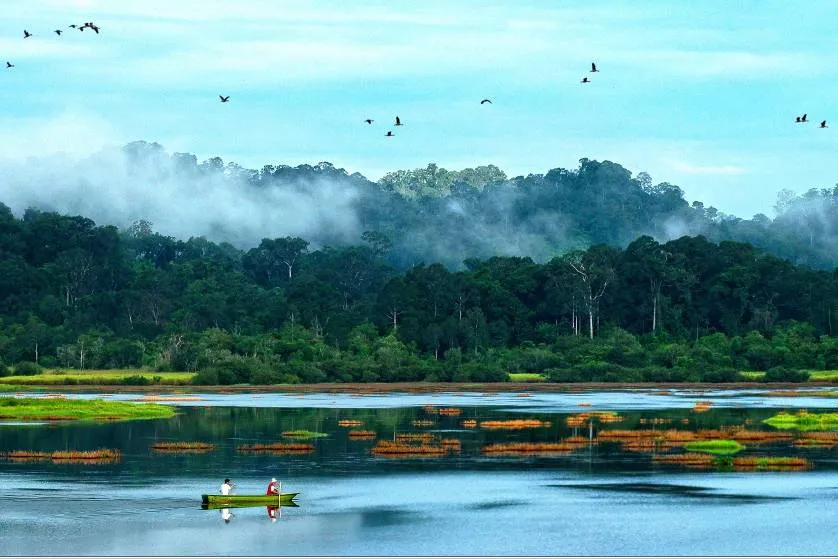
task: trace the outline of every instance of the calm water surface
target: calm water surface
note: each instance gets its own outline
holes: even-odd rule
[[[0,451],[120,448],[122,456],[118,464],[0,463],[5,508],[0,518],[0,555],[720,555],[835,555],[837,547],[838,449],[800,449],[787,441],[749,446],[736,456],[806,456],[812,468],[793,472],[742,472],[692,469],[653,462],[650,453],[626,451],[614,441],[583,445],[569,453],[555,456],[487,456],[480,450],[493,443],[556,442],[571,436],[595,437],[600,429],[714,429],[742,424],[753,430],[774,430],[760,422],[781,409],[836,410],[838,400],[814,397],[769,397],[754,391],[672,392],[666,395],[637,391],[575,394],[544,394],[338,395],[200,395],[201,401],[177,402],[181,413],[174,419],[91,425],[0,424]],[[282,507],[278,521],[272,522],[265,507],[233,509],[229,524],[222,519],[222,511],[200,509],[200,494],[215,493],[223,477],[233,478],[240,493],[261,493],[272,475],[283,481],[283,491],[301,491],[297,508]],[[351,440],[346,434],[352,429],[375,430],[377,440],[390,440],[402,433],[429,433],[436,439],[459,439],[462,449],[437,458],[383,458],[370,454],[376,440]],[[313,441],[314,451],[301,455],[245,454],[236,450],[238,445],[282,441],[282,431],[304,429],[329,434]],[[163,455],[150,451],[153,441],[212,441],[218,448],[202,455]],[[617,411],[623,419],[619,423],[574,429],[566,424],[568,416],[589,411]],[[551,426],[513,431],[479,428],[480,421],[523,418],[549,421]],[[458,416],[440,416],[427,406],[459,408]],[[712,402],[711,410],[700,414],[692,409],[698,399]],[[360,427],[339,427],[341,418],[363,421]],[[465,418],[478,421],[476,429],[461,426]],[[652,427],[653,418],[671,423]],[[415,426],[417,420],[431,421],[433,425]],[[132,394],[105,398],[136,399]]]

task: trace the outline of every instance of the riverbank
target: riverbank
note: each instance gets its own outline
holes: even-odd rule
[[[354,394],[421,393],[477,392],[486,393],[512,392],[521,393],[556,392],[582,393],[596,391],[614,391],[639,390],[664,394],[671,390],[692,390],[698,392],[725,389],[731,390],[750,389],[790,390],[835,387],[835,382],[809,382],[800,383],[774,383],[748,382],[726,383],[525,383],[508,382],[490,383],[435,383],[423,382],[401,383],[346,383],[200,386],[184,385],[175,386],[77,385],[39,387],[35,386],[0,386],[0,391],[15,392],[19,394],[37,393],[46,391],[60,393],[117,393],[168,394],[223,393],[237,394],[242,393],[337,393]]]

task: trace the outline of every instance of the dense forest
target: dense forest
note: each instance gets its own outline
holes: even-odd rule
[[[679,187],[631,173],[615,163],[581,160],[578,170],[553,169],[544,175],[509,178],[494,165],[452,172],[437,167],[389,173],[376,183],[329,165],[269,166],[254,171],[214,158],[201,163],[190,154],[167,154],[160,145],[137,142],[61,170],[47,165],[41,174],[8,173],[12,206],[0,204],[0,360],[21,372],[42,366],[86,369],[136,367],[200,372],[199,381],[208,383],[433,380],[503,380],[508,372],[541,372],[555,380],[734,380],[738,370],[773,370],[772,377],[794,378],[796,369],[838,368],[838,339],[833,339],[832,311],[838,302],[837,261],[838,188],[779,195],[776,217],[737,218],[685,200]],[[166,230],[199,229],[196,235],[161,233],[153,222],[117,210],[136,206],[153,217],[167,216]],[[92,220],[61,208],[89,209],[100,223]],[[259,235],[265,229],[289,234]]]
[[[622,246],[619,236],[542,261],[520,256],[467,257],[455,270],[433,262],[399,266],[398,245],[387,228],[365,230],[358,244],[325,244],[315,248],[308,240],[292,236],[268,238],[246,249],[197,237],[181,240],[155,232],[151,224],[142,220],[123,230],[84,218],[28,208],[20,217],[0,203],[0,355],[6,365],[81,368],[149,367],[159,370],[199,371],[198,383],[444,380],[469,381],[505,380],[507,372],[542,372],[553,380],[658,381],[729,381],[741,370],[770,370],[773,378],[793,378],[799,369],[838,369],[838,344],[831,311],[838,305],[838,273],[796,264],[744,243],[685,236],[662,243],[644,234]],[[577,173],[528,179],[543,198],[534,208],[548,205],[545,185],[582,181],[586,173],[613,172],[631,182],[614,164],[585,162]],[[592,238],[629,231],[603,221],[585,231]],[[379,206],[380,220],[390,219],[387,209]],[[661,198],[650,193],[643,203]]]
[[[544,174],[510,177],[492,164],[453,172],[431,164],[425,168],[387,173],[377,183],[324,162],[313,166],[268,165],[252,170],[214,158],[199,163],[194,154],[168,153],[157,143],[135,142],[120,148],[107,149],[79,161],[49,157],[14,166],[4,163],[0,199],[20,217],[27,208],[88,217],[100,224],[126,228],[143,219],[161,234],[183,240],[202,236],[216,243],[228,242],[242,251],[258,245],[262,238],[302,237],[314,248],[362,245],[364,232],[373,231],[386,236],[391,246],[384,259],[400,271],[422,263],[440,263],[452,270],[463,270],[465,259],[499,256],[527,256],[542,264],[571,250],[602,244],[623,249],[643,234],[663,243],[686,235],[701,235],[714,242],[729,240],[746,242],[795,264],[830,270],[838,266],[838,189],[811,189],[799,197],[788,191],[778,193],[775,218],[759,214],[744,220],[698,202],[688,203],[679,187],[665,182],[656,184],[646,172],[633,173],[613,162],[582,159],[577,169],[551,169]]]

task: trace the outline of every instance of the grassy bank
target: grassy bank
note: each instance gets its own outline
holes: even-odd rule
[[[157,404],[141,404],[100,400],[83,400],[59,398],[18,398],[6,397],[0,399],[0,419],[27,420],[76,420],[87,421],[149,419],[168,418],[174,416],[175,412],[174,407]]]
[[[0,385],[33,386],[86,385],[99,385],[103,386],[116,385],[133,385],[137,386],[150,385],[160,385],[173,386],[190,384],[196,374],[187,372],[157,372],[133,369],[113,370],[80,370],[44,369],[41,373],[34,375],[14,375],[0,378]]]
[[[745,448],[742,444],[734,440],[715,439],[715,440],[696,441],[685,443],[685,450],[693,452],[704,452],[714,454],[724,455],[737,453]]]

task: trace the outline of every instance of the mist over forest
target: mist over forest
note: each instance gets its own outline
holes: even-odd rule
[[[430,164],[424,169],[391,171],[376,182],[324,162],[313,165],[266,165],[260,169],[248,169],[215,157],[199,163],[194,154],[168,153],[162,145],[140,141],[120,147],[107,148],[82,159],[58,156],[31,158],[23,162],[1,161],[0,200],[20,217],[29,208],[87,217],[102,225],[112,224],[124,230],[139,222],[161,234],[183,240],[197,236],[245,250],[257,246],[263,238],[301,237],[316,247],[360,244],[365,232],[375,232],[388,246],[388,262],[402,270],[420,263],[441,263],[451,269],[462,269],[465,259],[498,256],[528,256],[539,263],[573,250],[601,244],[622,248],[644,234],[663,242],[687,235],[702,235],[712,241],[731,240],[746,242],[798,265],[829,269],[838,265],[838,189],[811,189],[801,195],[793,194],[796,184],[778,194],[775,218],[758,214],[746,220],[698,202],[689,203],[678,186],[665,182],[655,183],[647,173],[630,171],[613,162],[582,159],[576,169],[555,168],[541,174],[511,177],[493,165],[450,171]]]

